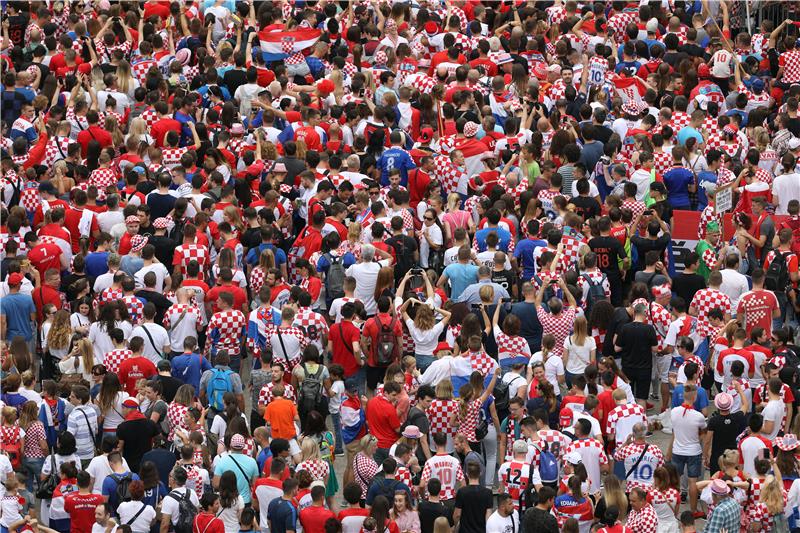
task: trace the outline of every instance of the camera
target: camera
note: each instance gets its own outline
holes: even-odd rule
[[[607,165],[610,164],[610,157],[606,156],[602,156],[600,159],[600,161],[603,165]]]

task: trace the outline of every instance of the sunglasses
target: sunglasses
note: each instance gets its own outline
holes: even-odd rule
[[[427,221],[432,221],[435,219],[428,217],[424,217],[424,220]]]

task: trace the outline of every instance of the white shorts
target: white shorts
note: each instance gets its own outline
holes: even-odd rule
[[[672,356],[668,354],[659,356],[653,354],[653,375],[654,379],[658,379],[661,383],[669,383],[668,376],[672,361]]]

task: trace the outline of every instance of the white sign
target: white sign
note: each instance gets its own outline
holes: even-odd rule
[[[717,215],[720,215],[733,208],[733,192],[732,187],[725,187],[718,190],[715,195],[715,210]]]

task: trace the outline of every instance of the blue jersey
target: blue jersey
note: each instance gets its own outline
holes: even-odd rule
[[[408,182],[408,170],[416,168],[416,166],[409,154],[403,149],[396,146],[384,151],[377,161],[377,166],[381,171],[381,186],[389,186],[389,172],[395,169],[399,169],[401,178],[400,184],[405,187]]]

